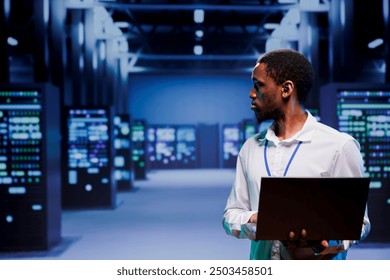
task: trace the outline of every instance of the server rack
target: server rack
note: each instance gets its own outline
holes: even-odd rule
[[[117,190],[120,191],[130,191],[133,187],[133,174],[131,158],[131,143],[130,134],[131,130],[130,125],[130,116],[127,114],[117,114],[114,118],[114,147],[115,151],[114,162],[114,168],[115,166],[114,177],[116,182]]]
[[[258,129],[256,121],[252,119],[245,119],[241,122],[240,133],[240,149],[246,140],[258,132]]]
[[[222,127],[222,139],[223,167],[226,168],[233,168],[236,166],[236,162],[240,147],[240,125],[238,124],[224,124]]]
[[[155,127],[156,139],[155,143],[156,159],[153,166],[159,169],[171,169],[177,167],[176,148],[176,127],[173,125],[156,125]]]
[[[47,250],[61,241],[61,231],[60,164],[61,158],[60,141],[60,114],[59,93],[57,88],[49,84],[8,84],[0,86],[0,251]]]
[[[112,161],[114,152],[113,153],[112,111],[110,107],[101,106],[103,107],[66,107],[64,110],[64,119],[66,123],[64,134],[63,149],[64,159],[62,168],[63,172],[62,203],[63,209],[87,209],[114,208],[116,205],[116,183],[113,176],[114,170]]]
[[[386,84],[358,83],[331,83],[320,88],[320,114],[322,122],[350,135],[356,139],[360,144],[360,150],[365,164],[366,172],[365,176],[369,176],[371,178],[369,195],[368,200],[368,214],[372,225],[372,229],[366,240],[372,242],[390,242],[390,225],[389,221],[390,215],[390,129],[389,123],[390,121],[390,85]]]
[[[152,125],[148,125],[147,132],[147,166],[148,170],[155,168],[156,154],[156,128]]]
[[[197,154],[198,154],[197,143],[197,129],[195,125],[178,125],[176,128],[176,152],[177,168],[193,168],[198,167]]]
[[[131,138],[132,148],[132,157],[134,176],[134,180],[146,179],[147,163],[146,165],[147,159],[147,124],[145,120],[133,120],[131,127]]]

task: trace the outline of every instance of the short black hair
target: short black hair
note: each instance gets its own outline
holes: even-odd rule
[[[274,79],[277,85],[279,85],[288,80],[292,81],[297,89],[297,93],[298,101],[302,104],[304,104],[309,93],[314,83],[314,71],[312,65],[306,57],[297,51],[290,49],[280,49],[267,52],[258,59],[257,63],[262,63],[266,64],[266,72],[268,76]]]

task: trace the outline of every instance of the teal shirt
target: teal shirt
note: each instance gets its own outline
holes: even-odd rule
[[[272,245],[272,241],[264,240],[260,240],[258,241],[251,241],[250,259],[253,260],[270,260],[271,258]],[[347,251],[340,253],[331,256],[330,260],[346,260],[347,255]],[[280,251],[281,255],[281,259],[287,260],[291,259],[290,255],[289,254],[284,246],[281,246]],[[329,242],[329,246],[335,246],[339,244],[341,242],[334,240],[330,240]]]

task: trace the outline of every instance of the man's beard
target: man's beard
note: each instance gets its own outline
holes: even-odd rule
[[[272,120],[277,121],[281,119],[284,119],[284,113],[279,110],[279,109],[276,108],[269,111],[264,112],[264,111],[257,110],[253,111],[255,112],[256,119],[259,124],[262,122],[269,120]]]

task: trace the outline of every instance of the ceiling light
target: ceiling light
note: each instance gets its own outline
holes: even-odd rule
[[[204,18],[205,14],[203,9],[195,9],[194,12],[194,22],[197,23],[202,23],[204,22]]]
[[[264,25],[264,29],[268,30],[272,30],[277,28],[281,25],[278,23],[265,23]]]
[[[374,40],[370,42],[369,41],[368,48],[373,49],[383,44],[384,42],[384,40],[380,38],[378,38]]]
[[[195,45],[193,51],[195,55],[202,55],[203,53],[203,47],[200,45]]]
[[[196,30],[195,34],[198,38],[202,38],[204,35],[204,34],[203,30]]]
[[[119,28],[127,28],[131,25],[127,22],[123,21],[117,21],[119,22],[114,22],[115,26]]]
[[[12,37],[8,37],[7,39],[7,43],[11,46],[16,46],[18,45],[18,41],[14,38]]]

